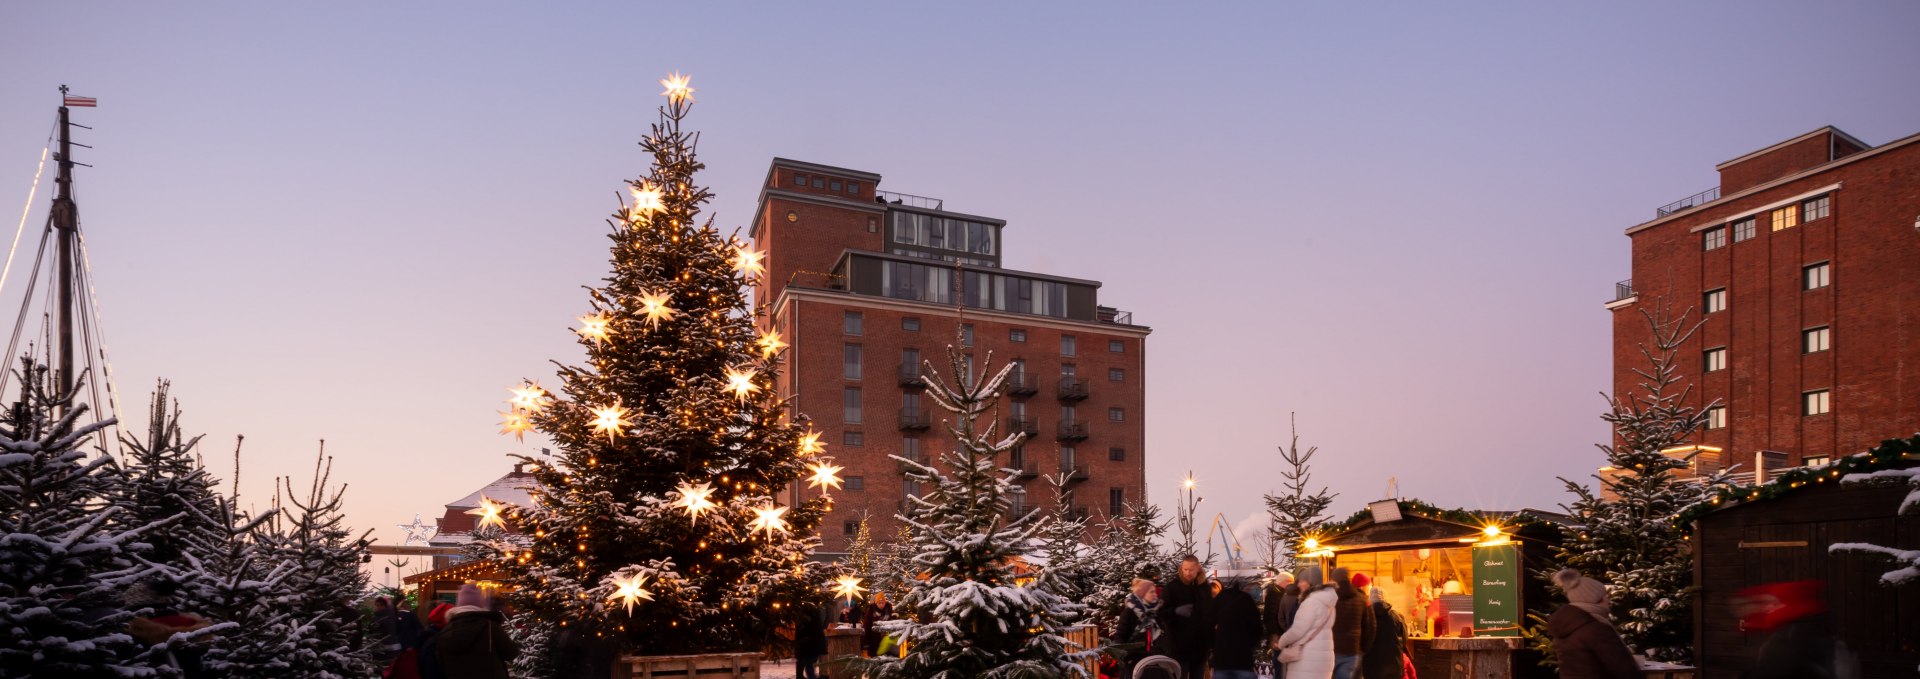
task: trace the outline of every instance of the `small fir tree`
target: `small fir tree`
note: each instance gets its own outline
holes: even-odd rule
[[[224,541],[224,528],[221,524],[222,501],[217,490],[218,481],[204,467],[195,449],[201,436],[185,437],[180,427],[178,402],[169,400],[170,383],[160,380],[151,398],[149,427],[144,440],[121,435],[125,455],[113,467],[106,493],[108,502],[119,509],[115,520],[124,528],[135,528],[170,519],[168,529],[147,534],[141,558],[161,565],[182,566],[186,554],[205,556],[219,551]]]
[[[878,579],[877,572],[876,547],[872,540],[869,518],[863,515],[857,525],[855,537],[849,544],[846,565],[852,575],[872,583]]]
[[[1087,599],[1089,619],[1107,633],[1113,633],[1135,578],[1143,578],[1159,582],[1177,569],[1177,557],[1162,547],[1169,524],[1161,516],[1160,507],[1150,504],[1127,504],[1123,516],[1110,518],[1095,552],[1102,557],[1097,560],[1098,580]]]
[[[1640,346],[1648,365],[1634,370],[1640,379],[1635,391],[1608,397],[1610,411],[1601,417],[1613,427],[1615,443],[1599,445],[1615,474],[1597,477],[1602,493],[1574,481],[1561,479],[1576,500],[1564,506],[1582,528],[1571,532],[1555,551],[1558,561],[1606,584],[1618,628],[1631,649],[1659,661],[1690,662],[1693,586],[1689,544],[1676,516],[1681,510],[1710,498],[1725,483],[1724,474],[1692,479],[1682,478],[1697,453],[1672,454],[1706,423],[1705,410],[1690,403],[1691,389],[1681,371],[1680,351],[1703,322],[1689,323],[1690,309],[1673,318],[1664,296],[1640,308],[1650,327],[1650,343]]]
[[[257,533],[278,567],[289,568],[282,583],[285,595],[278,603],[289,617],[288,636],[293,648],[287,658],[290,668],[288,675],[321,679],[344,679],[364,677],[377,672],[371,654],[372,638],[361,629],[363,617],[355,605],[368,590],[369,579],[360,567],[371,559],[364,533],[356,539],[346,525],[342,510],[346,485],[330,486],[331,459],[324,455],[324,442],[308,492],[297,494],[290,478],[279,478],[275,509]]]
[[[276,509],[253,518],[237,508],[237,498],[216,498],[214,521],[220,532],[215,550],[200,556],[188,551],[183,558],[193,573],[182,590],[191,610],[236,631],[224,631],[202,636],[204,648],[202,663],[209,677],[247,677],[292,676],[295,650],[294,621],[282,602],[300,597],[288,582],[298,562],[277,560],[256,533],[275,518]]]
[[[1302,551],[1302,542],[1326,524],[1326,512],[1337,496],[1324,487],[1311,492],[1310,461],[1317,452],[1317,446],[1300,451],[1297,427],[1290,413],[1290,441],[1288,446],[1279,449],[1284,466],[1281,472],[1283,493],[1264,495],[1268,510],[1267,538],[1272,545],[1274,566],[1289,571],[1294,567],[1295,556]]]
[[[1040,532],[1041,549],[1047,562],[1039,569],[1037,584],[1070,602],[1083,602],[1096,588],[1099,580],[1097,567],[1106,558],[1098,558],[1084,541],[1088,519],[1083,516],[1076,516],[1071,510],[1071,494],[1067,487],[1070,481],[1066,473],[1044,477],[1053,488],[1055,503]],[[1078,622],[1085,613],[1084,609],[1062,621],[1068,623]]]

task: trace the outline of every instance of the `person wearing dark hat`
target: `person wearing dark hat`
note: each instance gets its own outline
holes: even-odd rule
[[[1162,587],[1160,608],[1156,614],[1167,641],[1167,654],[1180,664],[1183,677],[1199,677],[1203,674],[1212,639],[1211,613],[1212,591],[1197,557],[1190,554],[1182,557],[1176,577],[1170,580]]]
[[[508,679],[507,663],[518,655],[519,648],[506,632],[504,615],[490,608],[487,596],[471,583],[461,587],[454,607],[447,611],[447,627],[439,636],[436,652],[442,672],[449,679]]]
[[[1596,580],[1582,576],[1576,569],[1568,568],[1555,573],[1552,578],[1554,584],[1564,592],[1569,602],[1554,612],[1548,620],[1548,630],[1558,662],[1561,678],[1566,679],[1637,679],[1643,676],[1638,663],[1618,633],[1611,619],[1609,604],[1605,586]]]
[[[447,624],[446,614],[454,606],[446,603],[439,603],[430,611],[427,620],[427,631],[423,635],[418,656],[418,668],[421,679],[447,679],[441,668],[437,654],[439,636]]]
[[[1219,582],[1221,588],[1215,593],[1210,611],[1213,630],[1210,665],[1213,679],[1255,679],[1254,656],[1264,637],[1259,609],[1248,592],[1250,584],[1237,578]]]

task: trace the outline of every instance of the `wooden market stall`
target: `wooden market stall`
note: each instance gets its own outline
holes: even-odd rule
[[[419,592],[416,614],[424,621],[435,606],[441,603],[453,604],[462,585],[472,583],[490,595],[496,597],[515,590],[505,582],[507,575],[494,560],[470,560],[445,567],[408,576],[402,580],[407,587],[417,587]]]
[[[1440,509],[1415,500],[1379,501],[1309,542],[1300,562],[1314,562],[1367,575],[1398,614],[1407,621],[1410,654],[1420,676],[1448,677],[1456,665],[1467,667],[1505,666],[1473,676],[1552,677],[1554,673],[1539,666],[1537,654],[1522,648],[1521,633],[1529,612],[1546,612],[1549,602],[1545,583],[1531,574],[1551,566],[1550,546],[1559,542],[1566,517],[1546,512],[1474,512]]]

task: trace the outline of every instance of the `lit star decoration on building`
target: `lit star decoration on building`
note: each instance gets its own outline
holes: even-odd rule
[[[651,214],[665,210],[663,191],[649,182],[644,182],[630,188],[630,192],[633,198],[633,204],[629,209],[629,219],[636,222],[641,221]]]
[[[501,435],[513,435],[517,442],[524,442],[524,433],[534,430],[529,413],[516,409],[499,412],[502,417],[501,430]]]
[[[398,526],[408,533],[402,545],[411,545],[417,543],[425,543],[432,539],[437,533],[437,527],[427,525],[422,522],[420,514],[416,513],[411,524],[399,524]]]
[[[710,498],[715,490],[706,483],[696,484],[682,483],[676,490],[680,497],[674,505],[686,509],[692,519],[697,521],[700,514],[717,506]]]
[[[625,418],[627,411],[624,407],[616,404],[602,408],[591,409],[595,416],[592,425],[597,433],[607,433],[610,442],[616,437],[624,433],[625,428],[633,424]]]
[[[476,529],[485,528],[489,526],[505,527],[502,511],[505,505],[485,496],[481,496],[478,508],[466,511],[465,513],[479,517]]]
[[[768,330],[757,339],[756,345],[760,347],[764,358],[770,360],[781,350],[790,345],[783,341],[780,333],[776,330]]]
[[[647,291],[642,291],[637,299],[641,307],[640,311],[646,318],[650,327],[656,327],[661,320],[671,320],[678,311],[666,305],[670,300],[670,296]]]
[[[666,88],[661,94],[668,97],[671,103],[691,102],[695,101],[692,95],[695,90],[689,86],[690,82],[690,76],[684,76],[675,72],[659,82]]]
[[[611,334],[610,325],[611,319],[604,311],[593,314],[582,316],[577,319],[582,326],[575,331],[580,336],[591,340],[597,345],[607,340]]]
[[[757,373],[751,369],[737,369],[729,367],[726,371],[727,384],[724,390],[734,394],[743,402],[752,394],[759,391],[760,387],[752,382]]]
[[[843,467],[822,462],[812,464],[809,468],[813,473],[809,480],[809,486],[820,488],[824,491],[828,489],[838,489],[842,487],[842,479],[836,475]]]
[[[735,247],[735,252],[732,262],[733,267],[741,273],[751,275],[765,273],[763,262],[765,257],[764,253],[756,252],[744,246]]]
[[[508,403],[515,409],[525,411],[529,413],[536,413],[544,409],[549,404],[548,393],[535,382],[526,382],[519,386],[508,388],[513,395]]]
[[[636,574],[624,580],[615,581],[616,590],[613,595],[609,597],[609,601],[624,604],[626,612],[630,616],[634,604],[641,600],[653,601],[651,593],[642,588],[645,581],[645,576]]]
[[[785,533],[790,532],[787,523],[782,517],[787,510],[787,507],[777,507],[754,508],[756,516],[749,525],[750,533],[765,531],[771,536],[774,532]]]
[[[849,602],[867,589],[861,586],[862,579],[852,576],[844,576],[837,578],[832,588],[837,598],[844,598]]]
[[[808,456],[820,454],[825,451],[825,444],[821,443],[820,439],[822,435],[820,432],[810,430],[801,436],[799,441],[800,447],[800,454],[803,456]]]

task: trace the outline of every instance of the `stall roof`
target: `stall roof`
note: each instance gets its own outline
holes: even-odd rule
[[[1463,540],[1476,537],[1487,524],[1493,523],[1514,531],[1538,524],[1566,527],[1572,524],[1572,518],[1564,514],[1531,509],[1475,511],[1460,509],[1446,510],[1418,500],[1402,499],[1396,501],[1401,519],[1376,523],[1373,508],[1364,509],[1341,522],[1329,525],[1319,541],[1322,545],[1351,548],[1362,547],[1385,548],[1399,546],[1458,544]]]

